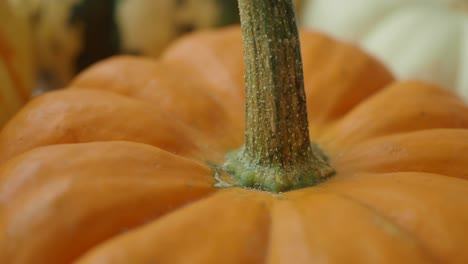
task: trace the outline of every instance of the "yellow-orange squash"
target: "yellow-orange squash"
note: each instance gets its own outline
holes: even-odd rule
[[[32,50],[30,36],[30,30],[26,17],[19,13],[12,7],[8,1],[4,0],[0,2],[0,128],[30,97],[33,86],[33,78],[34,74]]]
[[[244,124],[244,94],[241,31],[235,27],[216,31],[196,33],[177,42],[157,61],[126,56],[109,59],[90,68],[77,77],[67,89],[46,94],[33,100],[8,123],[0,135],[0,263],[19,264],[76,263],[80,264],[213,263],[468,263],[468,213],[468,107],[448,90],[417,82],[396,82],[382,65],[356,48],[311,31],[301,32],[301,41],[311,138],[322,147],[336,171],[335,175],[317,186],[276,194],[238,187],[217,188],[211,164],[220,164],[226,152],[242,145]]]

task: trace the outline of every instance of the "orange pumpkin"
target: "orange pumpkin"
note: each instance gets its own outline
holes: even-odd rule
[[[448,90],[418,82],[396,82],[382,65],[358,49],[316,32],[305,31],[300,33],[310,136],[328,158],[326,162],[337,172],[317,185],[277,193],[241,187],[218,187],[229,177],[219,172],[226,153],[243,145],[244,117],[244,93],[241,30],[234,28],[196,33],[177,42],[157,61],[126,56],[109,59],[90,68],[75,79],[68,89],[45,94],[28,103],[5,127],[0,135],[0,263],[22,264],[79,263],[319,263],[468,263],[468,197],[468,107]],[[240,1],[253,4],[243,9],[264,11],[269,5],[254,8],[256,3],[274,2],[286,6],[265,13],[291,19],[290,1]],[[281,52],[299,49],[293,33],[289,41],[264,41],[262,45],[286,45],[275,58],[290,59]],[[295,67],[289,66],[282,74],[301,85],[301,76],[288,73]],[[290,123],[281,123],[280,129],[297,129]],[[295,141],[295,136],[284,138],[277,134],[284,141]],[[243,14],[243,23],[248,20],[249,14]],[[254,87],[254,92],[265,87]]]

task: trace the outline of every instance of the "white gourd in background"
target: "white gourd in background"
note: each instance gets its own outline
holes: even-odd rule
[[[395,74],[399,79],[419,79],[435,83],[445,87],[451,88],[468,100],[468,0],[309,0],[306,4],[302,19],[304,25],[327,32],[336,37],[357,43],[384,62]]]

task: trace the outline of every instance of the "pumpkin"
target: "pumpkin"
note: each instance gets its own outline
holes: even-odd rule
[[[32,50],[30,44],[30,34],[28,25],[25,17],[20,14],[16,13],[6,1],[1,1],[0,4],[0,127],[26,102],[30,95],[32,86],[33,72]]]
[[[437,86],[416,81],[397,82],[383,65],[353,45],[337,41],[319,32],[304,30],[298,35],[290,1],[265,0],[260,1],[240,0],[243,39],[238,27],[199,32],[180,38],[157,60],[124,56],[107,59],[82,72],[66,89],[46,93],[29,102],[0,132],[0,262],[13,264],[110,263],[398,263],[468,263],[466,247],[468,236],[468,155],[468,108],[456,95]],[[243,61],[242,42],[245,50],[245,68]]]
[[[414,0],[403,1],[387,0],[352,0],[348,1],[334,0],[309,0],[305,8],[303,19],[304,25],[324,31],[336,37],[357,43],[388,65],[398,78],[405,79],[411,78],[432,82],[455,90],[466,99],[468,99],[468,49],[468,12],[468,2],[464,0],[428,0],[424,1]]]

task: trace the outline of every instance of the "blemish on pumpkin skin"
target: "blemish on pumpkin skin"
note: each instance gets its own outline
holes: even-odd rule
[[[344,68],[343,67],[340,71],[340,76],[343,77],[347,76],[348,75],[348,71]]]
[[[276,200],[283,201],[289,201],[290,199],[285,196],[284,196],[282,192],[281,192],[277,194],[275,194],[273,195]]]
[[[235,187],[237,186],[232,180],[224,171],[220,166],[213,162],[207,161],[206,163],[208,166],[212,171],[215,182],[214,187],[219,188],[224,188]]]
[[[194,184],[190,183],[184,183],[183,186],[189,188],[193,188],[196,186]]]
[[[419,117],[422,117],[423,118],[427,116],[427,113],[423,111],[419,113]]]

